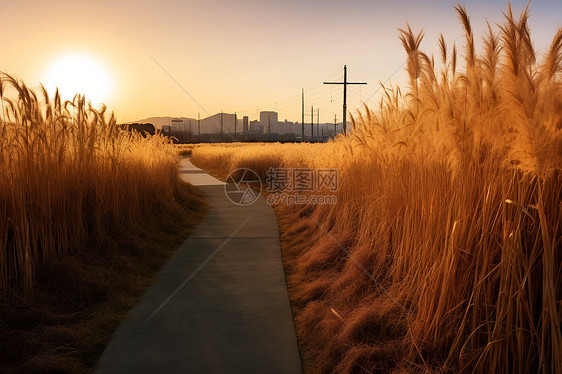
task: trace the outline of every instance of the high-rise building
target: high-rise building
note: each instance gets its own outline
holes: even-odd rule
[[[260,112],[260,123],[263,129],[263,132],[267,134],[271,133],[275,133],[277,128],[278,122],[278,113],[273,111],[264,111]]]
[[[248,116],[244,116],[243,119],[243,133],[246,134],[248,133],[249,129],[249,118]]]

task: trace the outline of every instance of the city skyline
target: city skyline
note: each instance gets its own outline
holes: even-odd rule
[[[240,133],[244,131],[243,123],[247,120],[250,131],[256,131],[250,127],[256,124],[260,126],[260,131],[264,133],[269,133],[269,126],[273,126],[270,133],[275,133],[284,126],[298,125],[298,131],[291,131],[296,134],[300,134],[302,122],[298,121],[291,121],[285,118],[280,120],[276,111],[261,111],[256,119],[249,116],[240,116],[236,113],[220,112],[205,117],[195,116],[172,116],[150,117],[134,121],[130,121],[124,124],[151,124],[158,130],[167,128],[171,128],[177,131],[186,131],[198,133],[197,126],[201,125],[201,133],[220,133],[221,115],[223,119],[223,129],[225,133]],[[328,126],[333,127],[335,122],[319,122],[319,117],[315,116],[313,125]],[[305,129],[309,129],[312,123],[309,121],[304,123]],[[341,130],[342,125],[341,121],[336,123],[339,130]],[[348,119],[347,123],[349,126],[350,122]]]
[[[195,143],[232,142],[236,141],[249,142],[263,141],[268,142],[325,142],[343,132],[343,127],[341,123],[320,123],[318,116],[315,123],[303,123],[288,121],[287,119],[279,120],[277,111],[263,111],[259,113],[259,119],[252,120],[247,116],[238,117],[236,113],[217,113],[206,118],[172,117],[158,117],[148,118],[132,123],[122,125],[131,130],[153,134],[159,129],[164,135],[173,137],[176,143]]]

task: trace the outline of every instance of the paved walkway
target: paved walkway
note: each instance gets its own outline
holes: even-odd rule
[[[100,360],[96,373],[265,373],[302,373],[301,365],[283,270],[278,229],[274,212],[262,196],[253,204],[245,207],[237,206],[226,198],[223,183],[193,166],[186,158],[182,163],[181,172],[184,179],[199,187],[210,205],[208,216],[195,230],[158,274],[154,285],[147,291],[142,300],[131,312],[131,316],[120,325]]]

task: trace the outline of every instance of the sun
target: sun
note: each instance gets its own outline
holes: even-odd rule
[[[83,94],[94,105],[98,105],[106,102],[109,98],[112,88],[112,80],[108,71],[100,62],[93,57],[89,55],[81,53],[72,53],[61,56],[52,63],[47,72],[45,85],[50,94],[54,94],[56,88],[58,88],[64,100],[70,100],[77,94]]]

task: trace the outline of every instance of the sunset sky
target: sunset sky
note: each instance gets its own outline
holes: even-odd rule
[[[0,70],[25,80],[28,85],[35,87],[40,83],[63,86],[86,71],[92,71],[85,83],[86,94],[106,103],[122,122],[153,116],[206,116],[221,111],[247,115],[254,119],[258,110],[278,110],[280,119],[301,120],[300,92],[305,88],[307,115],[311,104],[320,109],[320,122],[331,122],[336,114],[341,117],[341,88],[321,85],[323,80],[341,80],[342,65],[347,64],[353,80],[365,79],[370,85],[352,88],[349,95],[350,110],[375,93],[379,81],[385,81],[405,62],[405,56],[397,37],[399,28],[409,22],[415,31],[424,29],[426,35],[422,45],[423,51],[436,52],[438,34],[443,32],[448,43],[462,45],[461,28],[453,8],[455,1],[419,2],[415,1],[321,0],[231,0],[89,1],[1,1],[3,36]],[[538,52],[545,52],[561,20],[562,2],[558,1],[534,1],[531,5],[531,30]],[[465,3],[478,39],[482,36],[486,18],[493,24],[502,20],[501,12],[507,9],[507,1],[479,0]],[[393,83],[406,84],[403,69],[391,77]],[[511,2],[517,15],[526,6],[527,0]],[[375,94],[368,103],[374,104],[379,95]],[[199,103],[200,107],[185,91]]]

